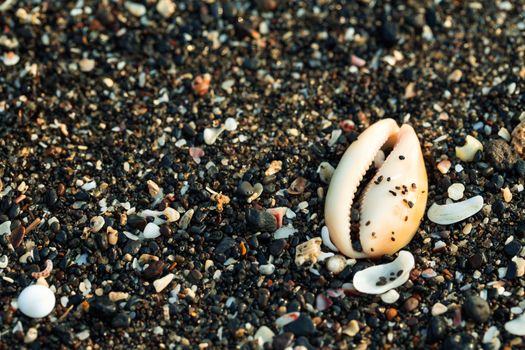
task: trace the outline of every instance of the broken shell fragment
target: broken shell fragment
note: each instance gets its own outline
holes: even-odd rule
[[[398,126],[393,119],[384,119],[370,126],[347,149],[332,176],[325,203],[325,220],[331,240],[341,253],[352,258],[376,257],[394,253],[408,244],[416,232],[424,213],[427,200],[427,176],[418,138],[413,128],[408,125]],[[357,190],[365,174],[372,164],[377,153],[382,149],[392,149],[383,163],[376,172],[372,180],[366,186],[360,198],[360,220],[359,241],[362,251],[354,248],[351,233],[351,212]]]
[[[296,247],[296,252],[295,261],[296,265],[300,266],[310,261],[313,265],[317,262],[318,258],[321,253],[320,247],[322,242],[322,238],[317,237],[301,244]]]
[[[413,255],[407,251],[400,251],[398,256],[393,262],[385,264],[373,266],[360,271],[355,274],[353,280],[353,284],[356,290],[363,293],[370,294],[382,294],[390,290],[398,287],[404,284],[410,277],[410,271],[414,268],[415,262]]]
[[[319,166],[317,170],[317,172],[321,181],[326,184],[329,184],[334,171],[335,170],[333,166],[327,162],[322,162]]]
[[[482,143],[471,135],[467,135],[465,143],[462,147],[455,147],[456,156],[463,161],[470,162],[474,160],[475,156],[478,151],[483,151],[483,147]]]
[[[99,231],[104,226],[105,222],[104,218],[101,216],[94,216],[90,221],[90,228],[93,233],[95,233]]]
[[[478,195],[460,202],[453,203],[444,205],[440,205],[433,203],[428,210],[427,217],[433,222],[442,225],[447,225],[459,222],[475,214],[481,210],[484,204],[483,197]]]
[[[225,129],[224,127],[219,127],[221,128],[205,128],[203,135],[203,139],[206,144],[210,145],[214,144],[217,139],[220,135]]]

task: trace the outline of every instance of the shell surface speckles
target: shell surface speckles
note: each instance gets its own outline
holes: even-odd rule
[[[412,127],[408,125],[398,126],[393,119],[384,119],[368,127],[346,151],[332,176],[325,203],[325,220],[329,230],[331,239],[340,252],[352,258],[376,257],[396,252],[408,244],[416,232],[424,213],[427,200],[428,185],[426,171],[418,139]],[[377,154],[382,149],[392,149],[381,166],[377,170],[373,178],[366,187],[360,199],[360,221],[359,238],[362,251],[356,250],[353,246],[350,232],[351,222],[350,214],[356,192],[365,174],[372,164]]]

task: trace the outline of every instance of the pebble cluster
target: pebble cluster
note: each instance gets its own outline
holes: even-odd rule
[[[20,1],[6,0],[0,3],[0,318],[0,349],[108,348],[125,349],[375,349],[379,348],[512,349],[524,347],[525,203],[525,38],[524,5],[518,1],[293,1],[259,0],[249,1]],[[426,215],[413,241],[405,248],[415,259],[405,282],[380,294],[361,293],[353,286],[354,277],[371,266],[392,263],[396,257],[384,257],[379,261],[345,259],[335,250],[324,227],[324,199],[332,173],[345,149],[369,124],[388,117],[413,126],[420,139],[429,179],[429,203],[446,209],[470,200],[469,215],[454,210],[455,220],[437,221]],[[390,273],[374,282],[389,283]],[[380,165],[385,156],[378,155],[373,163]]]

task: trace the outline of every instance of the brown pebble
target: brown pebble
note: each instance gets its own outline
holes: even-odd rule
[[[64,196],[66,189],[65,185],[62,183],[60,183],[57,188],[57,195],[60,197]]]
[[[409,297],[405,302],[403,306],[406,312],[411,312],[417,309],[419,305],[419,303],[418,299],[414,297]]]
[[[11,244],[16,248],[21,244],[25,236],[26,232],[26,230],[24,226],[19,226],[11,232]]]
[[[397,309],[393,308],[388,308],[385,313],[386,315],[387,320],[389,320],[389,321],[393,319],[397,316],[398,312]]]
[[[162,274],[164,266],[164,263],[161,261],[154,261],[149,264],[147,268],[143,271],[142,276],[145,280],[150,281],[158,278]]]

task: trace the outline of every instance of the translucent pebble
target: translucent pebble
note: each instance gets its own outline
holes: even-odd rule
[[[31,285],[25,288],[20,294],[17,301],[19,310],[28,317],[35,318],[41,318],[46,316],[51,313],[54,308],[56,300],[54,293],[48,287],[34,284],[36,285]]]
[[[230,117],[231,118],[227,118],[224,125],[225,129],[229,131],[233,131],[237,129],[238,125],[238,123],[235,119]]]

